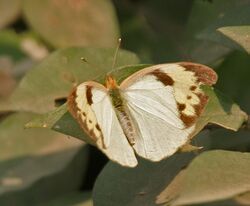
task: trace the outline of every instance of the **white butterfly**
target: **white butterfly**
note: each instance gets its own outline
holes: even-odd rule
[[[92,139],[98,148],[112,160],[124,166],[133,167],[137,165],[136,154],[146,159],[153,161],[159,161],[175,153],[181,147],[186,144],[195,128],[195,124],[197,119],[201,114],[208,100],[208,98],[200,88],[201,84],[212,85],[217,81],[217,75],[212,69],[206,66],[199,64],[184,62],[179,63],[161,64],[145,68],[133,74],[126,79],[118,86],[116,82],[111,76],[107,76],[106,87],[94,81],[88,81],[81,84],[75,88],[68,98],[68,107],[70,112],[77,120],[83,129]]]

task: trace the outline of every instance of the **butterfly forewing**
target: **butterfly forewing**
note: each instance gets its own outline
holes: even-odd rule
[[[152,66],[144,69],[132,75],[121,83],[120,87],[128,108],[133,120],[133,123],[137,129],[136,140],[133,146],[138,155],[153,161],[158,161],[166,157],[171,155],[175,152],[188,141],[190,136],[195,128],[195,122],[202,112],[207,102],[208,98],[200,88],[201,84],[212,84],[216,82],[217,78],[216,74],[210,68],[203,66],[200,71],[199,64],[195,64],[185,63],[179,64],[165,64]],[[186,69],[185,65],[188,65]]]
[[[112,160],[126,166],[133,167],[137,164],[137,161],[133,149],[130,145],[124,133],[118,120],[116,115],[106,88],[100,84],[95,82],[86,82],[79,85],[71,94],[68,99],[69,110],[71,113],[78,121],[84,130],[94,141],[98,148],[108,156]]]

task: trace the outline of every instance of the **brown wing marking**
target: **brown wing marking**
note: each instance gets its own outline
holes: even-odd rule
[[[88,104],[91,105],[93,104],[92,95],[92,91],[91,93],[92,87],[92,86],[87,85],[86,88],[86,96]]]
[[[148,74],[152,74],[153,75],[161,82],[166,86],[172,86],[174,84],[174,80],[168,75],[165,73],[161,71],[159,70],[161,69],[157,69]]]
[[[208,96],[204,95],[206,94],[198,93],[197,95],[201,103],[192,105],[194,109],[195,112],[194,115],[187,115],[182,111],[185,109],[186,105],[177,102],[177,104],[180,115],[181,120],[183,121],[186,127],[190,127],[191,126],[195,123],[198,118],[202,113],[208,101]]]
[[[204,92],[199,89],[199,86],[202,84],[208,85],[210,86],[216,83],[217,79],[218,78],[216,73],[210,68],[204,65],[188,62],[177,63],[181,66],[184,67],[186,71],[192,71],[197,78],[197,81],[193,83],[195,84],[189,87],[189,90],[199,98],[199,104],[192,104],[193,107],[195,111],[195,115],[192,116],[186,115],[182,112],[183,110],[184,109],[180,107],[181,103],[177,103],[180,114],[180,117],[187,127],[191,126],[202,113],[208,101],[208,96],[203,93]],[[192,96],[191,95],[187,95],[187,101],[191,100]]]
[[[92,99],[92,95],[91,91],[92,87],[87,85],[86,88],[86,92],[85,92],[87,103],[86,101],[85,108],[86,106],[85,111],[82,111],[78,106],[76,100],[77,96],[76,91],[77,91],[77,87],[73,89],[73,90],[70,95],[69,95],[67,100],[68,108],[69,111],[72,115],[77,121],[86,134],[88,134],[95,143],[99,137],[103,138],[102,137],[102,133],[100,127],[97,122],[96,119],[93,118],[93,114],[91,115],[89,115],[90,112],[94,113],[93,112],[90,106],[93,102]],[[89,126],[90,124],[91,126],[91,127]]]
[[[198,81],[210,86],[216,83],[218,78],[216,72],[215,74],[214,70],[204,65],[190,62],[180,62],[179,65],[183,67],[188,71],[193,71],[197,77]]]

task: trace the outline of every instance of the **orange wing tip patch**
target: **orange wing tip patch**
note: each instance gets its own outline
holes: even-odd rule
[[[180,62],[179,65],[183,67],[188,71],[190,71],[194,72],[198,79],[198,81],[202,83],[210,86],[216,83],[218,78],[218,77],[215,71],[209,67],[204,65],[190,62]]]

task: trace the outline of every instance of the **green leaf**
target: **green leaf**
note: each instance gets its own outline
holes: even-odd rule
[[[111,205],[122,206],[126,205],[127,206],[150,205],[151,206],[155,205],[155,199],[157,194],[163,189],[164,185],[168,184],[178,171],[187,164],[192,159],[194,155],[190,153],[189,154],[181,154],[175,155],[169,158],[159,162],[155,163],[141,159],[139,159],[139,163],[137,167],[133,168],[125,168],[113,162],[109,162],[102,171],[98,177],[95,183],[93,193],[93,200],[95,206],[109,206]]]
[[[205,106],[205,110],[197,122],[196,133],[200,131],[203,127],[209,123],[213,123],[221,126],[225,128],[230,129],[234,131],[237,131],[247,119],[247,117],[246,113],[242,111],[238,105],[234,103],[231,99],[227,97],[217,90],[210,87],[204,87],[205,94],[206,93],[209,97],[209,101],[206,107]]]
[[[61,133],[75,137],[91,144],[94,144],[90,138],[84,133],[80,126],[67,110],[67,105],[65,104],[58,108],[54,111],[39,116],[31,121],[24,126],[27,128],[48,128]]]
[[[242,1],[242,3],[236,5],[232,8],[226,11],[221,13],[214,21],[214,22],[198,34],[198,38],[212,41],[231,48],[236,48],[240,49],[240,47],[238,44],[224,36],[224,35],[216,30],[222,27],[233,26],[242,26],[249,25],[250,23],[250,13],[249,15],[250,3],[247,1]]]
[[[25,54],[22,50],[21,47],[21,37],[13,31],[11,30],[1,30],[0,33],[0,56],[10,56],[13,61],[17,61],[22,59],[27,56]]]
[[[249,55],[245,52],[235,51],[227,57],[217,69],[217,73],[219,77],[219,80],[216,85],[217,85],[218,90],[219,89],[232,98],[238,103],[240,104],[243,109],[249,113],[250,113],[250,107],[249,100],[250,102],[250,97],[249,93],[250,89],[249,79],[250,73],[249,66],[250,68],[250,60]]]
[[[218,150],[216,151],[211,151],[203,153],[193,160],[189,166],[171,182],[171,184],[160,195],[157,199],[157,203],[169,202],[173,205],[184,205],[201,203],[226,199],[230,198],[250,190],[250,180],[249,176],[250,164],[250,153],[231,152]],[[174,191],[172,187],[178,183],[179,188]],[[171,193],[167,192],[171,190]]]
[[[49,130],[41,129],[33,129],[25,130],[23,126],[29,120],[36,117],[37,115],[29,113],[17,113],[9,116],[0,123],[0,205],[27,205],[26,203],[33,205],[45,200],[50,200],[53,196],[62,195],[77,189],[81,185],[82,177],[86,170],[88,154],[87,148],[83,148],[81,142],[72,138],[70,139],[63,135]]]
[[[164,62],[177,61],[187,58],[183,50],[183,38],[186,34],[185,29],[185,25],[189,15],[189,13],[192,8],[193,1],[185,0],[166,1],[158,0],[152,1],[115,1],[118,12],[120,25],[124,43],[123,46],[127,49],[133,51],[145,62]]]
[[[93,206],[93,202],[91,198],[91,193],[89,192],[79,193],[81,192],[74,192],[76,193],[69,194],[51,201],[44,204],[39,204],[39,206]]]
[[[14,0],[10,1],[6,0],[0,0],[0,29],[1,29],[11,23],[16,20],[19,15],[19,14],[21,10],[21,0]]]
[[[223,27],[216,29],[220,32],[226,36],[230,39],[231,39],[236,42],[244,49],[249,53],[250,53],[250,26],[230,26],[226,27]],[[229,47],[231,45],[230,43]]]
[[[230,50],[219,43],[213,42],[206,39],[198,39],[197,36],[199,33],[208,27],[218,18],[230,9],[235,8],[238,4],[242,4],[243,0],[236,1],[232,0],[221,0],[212,2],[208,1],[195,0],[193,3],[188,19],[187,18],[186,30],[184,33],[186,38],[182,46],[187,49],[184,50],[186,54],[186,58],[190,59],[193,61],[202,63],[207,64],[214,64],[230,52]]]
[[[0,102],[0,111],[12,110],[30,111],[40,113],[49,111],[55,108],[55,99],[66,97],[74,86],[87,80],[93,80],[105,76],[106,73],[111,70],[114,53],[114,49],[109,48],[105,49],[83,48],[70,48],[57,51],[52,54],[34,68],[27,73],[9,99],[4,102]],[[120,67],[126,65],[135,64],[139,61],[135,54],[123,50],[119,50],[116,67]],[[84,57],[90,63],[85,63],[81,61],[81,57]]]
[[[101,1],[97,0],[73,1],[61,0],[60,2],[47,0],[39,1],[25,0],[23,4],[23,9],[26,19],[32,28],[44,38],[48,42],[55,47],[84,46],[112,47],[116,45],[119,35],[118,25],[116,15],[112,4],[110,0],[105,0]]]

